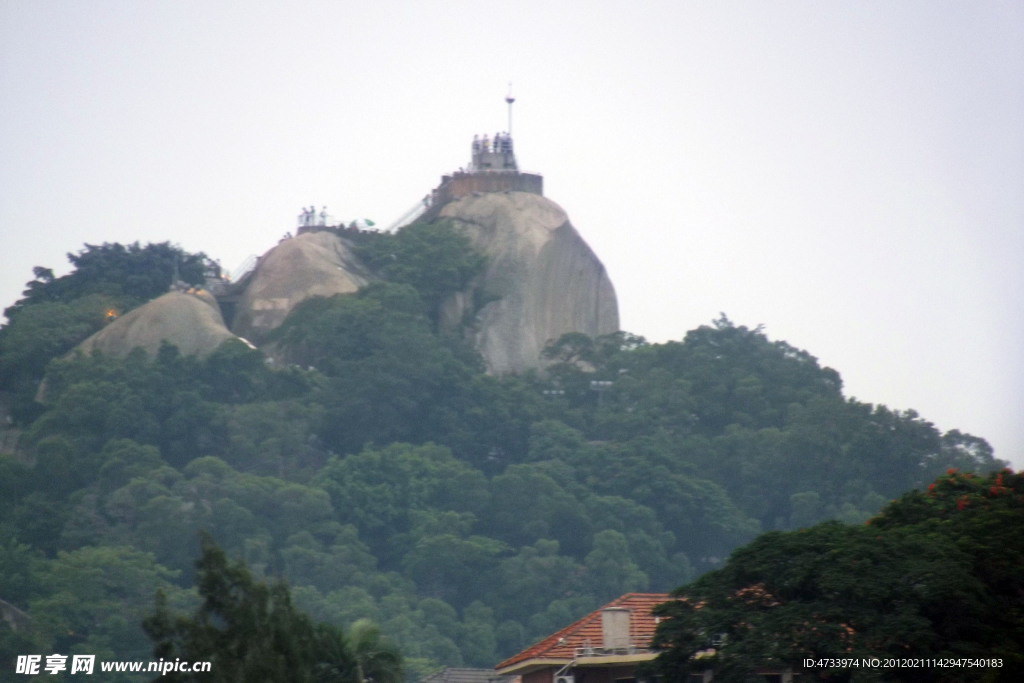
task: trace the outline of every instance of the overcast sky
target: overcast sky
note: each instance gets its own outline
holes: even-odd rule
[[[990,439],[998,456],[1024,463],[1024,3],[975,1],[571,2],[305,2],[0,0],[0,306],[12,304],[36,264],[67,272],[65,253],[88,243],[170,240],[218,259],[230,269],[292,230],[301,206],[315,204],[344,219],[367,218],[387,225],[436,185],[440,176],[468,163],[471,136],[505,129],[507,82],[515,91],[514,133],[520,168],[544,174],[546,195],[561,205],[606,266],[617,289],[623,328],[657,342],[678,338],[721,313],[808,351],[843,375],[847,395],[899,409],[915,409],[943,431],[956,428]]]

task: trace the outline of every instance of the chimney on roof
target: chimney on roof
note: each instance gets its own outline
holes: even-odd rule
[[[626,608],[616,607],[602,609],[602,626],[603,646],[604,650],[627,650],[630,645],[630,610]]]

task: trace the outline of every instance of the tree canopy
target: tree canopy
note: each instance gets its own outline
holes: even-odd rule
[[[50,302],[68,303],[85,296],[99,294],[118,299],[122,305],[133,307],[165,293],[175,277],[189,284],[202,285],[207,276],[219,277],[220,267],[202,253],[189,253],[167,242],[142,246],[137,242],[132,244],[106,243],[99,245],[88,245],[76,254],[66,254],[74,268],[71,273],[56,278],[51,268],[34,267],[35,279],[27,283],[22,299],[3,312],[11,320],[30,306]]]
[[[201,556],[198,561],[197,586],[202,603],[192,616],[175,615],[168,607],[165,593],[157,592],[156,611],[144,621],[145,630],[155,643],[154,655],[166,661],[210,662],[210,672],[172,671],[162,675],[160,679],[174,682],[197,681],[264,681],[270,683],[362,683],[366,680],[351,644],[340,629],[327,623],[316,624],[293,606],[287,585],[279,581],[270,585],[255,580],[243,563],[229,563],[223,551],[208,536],[203,539]],[[376,683],[395,683],[401,673],[400,657],[381,662],[379,652],[366,655],[366,635],[360,633],[360,657],[369,661],[370,670],[385,672]]]
[[[716,681],[743,681],[757,667],[775,664],[801,669],[804,659],[894,658],[1002,660],[1001,667],[961,668],[924,667],[892,670],[837,669],[815,672],[821,680],[838,681],[1006,681],[1019,680],[1024,666],[1024,476],[1006,470],[982,476],[951,469],[924,490],[907,493],[863,525],[852,526],[833,521],[797,531],[768,533],[734,552],[725,566],[673,592],[675,600],[658,607],[658,614],[669,618],[659,626],[655,645],[664,648],[659,668],[669,681],[685,681],[690,673],[713,667]]]
[[[450,221],[431,222],[416,222],[394,233],[370,233],[370,238],[356,247],[357,254],[373,269],[390,282],[413,286],[419,293],[430,317],[435,320],[441,303],[449,294],[462,290],[476,276],[482,272],[486,264],[486,257],[475,249],[469,239],[454,229]]]

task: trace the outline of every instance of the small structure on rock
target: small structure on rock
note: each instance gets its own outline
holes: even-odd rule
[[[444,206],[455,200],[474,193],[519,192],[543,195],[543,177],[539,174],[519,172],[511,135],[498,133],[493,140],[485,136],[475,136],[471,148],[471,160],[468,168],[461,169],[449,175],[442,176],[440,185],[424,198],[422,211],[409,216],[404,223],[410,223],[414,220],[435,220]]]

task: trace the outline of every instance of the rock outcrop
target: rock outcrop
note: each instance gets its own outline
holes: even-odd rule
[[[618,307],[614,288],[601,262],[572,226],[563,208],[540,195],[522,192],[499,192],[469,195],[448,204],[439,212],[439,217],[451,219],[489,259],[486,271],[469,290],[450,298],[442,308],[442,327],[452,328],[465,318],[475,301],[493,299],[478,311],[472,334],[474,344],[484,357],[491,374],[515,373],[542,365],[541,354],[546,343],[568,332],[580,332],[595,336],[619,331]]]
[[[308,297],[352,293],[370,281],[371,275],[350,250],[345,241],[329,231],[304,233],[280,243],[261,258],[238,303],[232,324],[235,333],[258,344],[265,342],[267,333],[280,325],[294,306]]]
[[[188,292],[171,291],[125,314],[82,342],[75,350],[88,354],[96,349],[109,356],[120,357],[126,356],[136,347],[143,347],[150,356],[155,355],[164,340],[178,347],[181,354],[204,357],[213,351],[224,341],[236,337],[226,328],[216,300],[207,291],[193,290]]]

